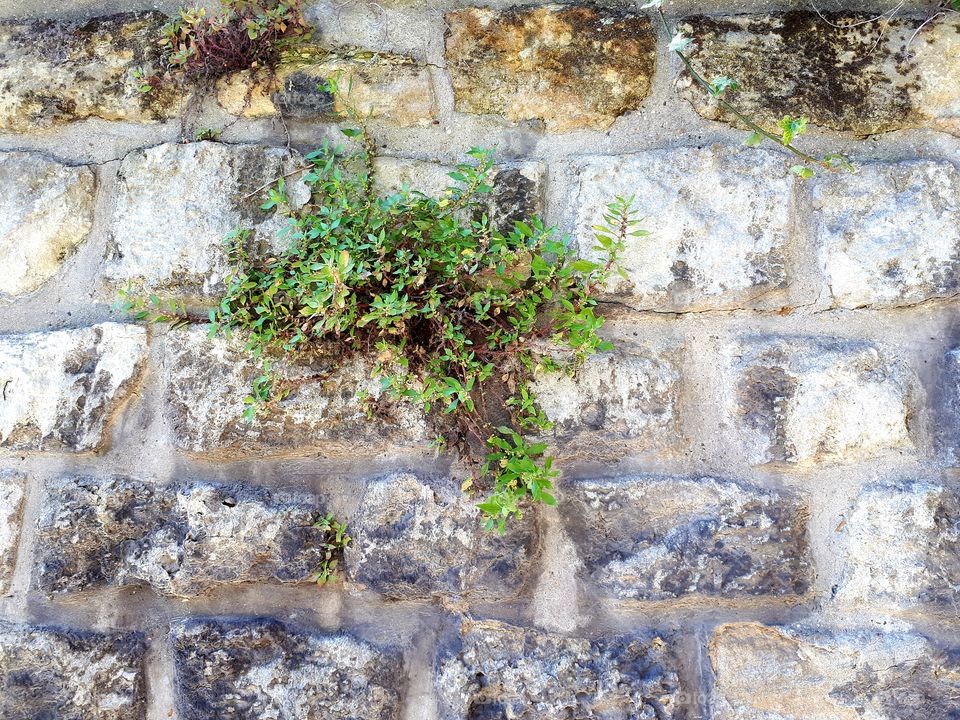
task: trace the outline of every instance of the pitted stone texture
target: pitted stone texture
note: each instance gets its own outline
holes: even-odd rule
[[[834,634],[796,627],[769,627],[754,623],[737,623],[718,626],[710,643],[710,658],[715,675],[711,701],[714,720],[864,720],[911,720],[915,719],[948,720],[960,714],[960,669],[953,654],[944,653],[920,635],[880,632],[847,632]]]
[[[482,720],[497,718],[524,720],[567,717],[588,720],[626,717],[668,720],[683,717],[677,704],[681,694],[675,657],[665,642],[658,637],[627,636],[592,640],[574,638],[518,627],[495,621],[467,621],[460,624],[459,633],[442,647],[436,665],[435,685],[440,698],[440,720]]]
[[[141,67],[148,76],[156,71],[160,51],[156,43],[160,28],[167,18],[158,12],[121,14],[73,22],[44,21],[0,23],[0,117],[0,130],[26,132],[88,118],[137,122],[152,122],[176,115],[178,89],[159,89],[147,94],[141,93],[131,73]]]
[[[550,132],[565,132],[581,128],[608,129],[619,116],[637,110],[649,92],[655,65],[655,39],[648,16],[634,11],[588,4],[560,5],[553,4],[537,7],[516,6],[499,11],[480,7],[447,13],[446,60],[454,90],[455,108],[458,112],[501,115],[514,122],[542,121]]]
[[[322,563],[321,533],[310,526],[320,509],[312,496],[242,486],[199,483],[159,486],[124,478],[67,478],[50,483],[38,525],[36,585],[51,594],[109,587],[148,585],[163,595],[189,597],[217,587],[248,582],[302,582]]]
[[[0,445],[18,450],[46,450],[97,451],[106,444],[105,430],[110,417],[135,384],[145,363],[147,346],[145,329],[133,324],[104,323],[84,328],[22,334],[0,335],[0,384],[3,388],[3,401],[0,405]]]
[[[15,296],[31,292],[39,288],[57,272],[65,260],[88,235],[93,221],[95,176],[88,167],[70,167],[38,154],[19,152],[2,152],[0,156],[0,186],[5,189],[0,198],[0,263],[5,268],[0,280],[0,293]]]
[[[542,217],[544,213],[544,188],[546,180],[545,164],[538,162],[524,162],[515,164],[499,164],[494,167],[490,177],[491,193],[481,197],[488,216],[496,227],[503,233],[510,233],[516,221],[528,221],[532,216]],[[436,163],[385,157],[376,158],[376,180],[379,190],[384,193],[397,192],[406,184],[411,190],[438,197],[446,188],[459,185],[447,175],[455,168]]]
[[[294,628],[272,619],[193,619],[176,623],[171,631],[176,666],[180,720],[210,720],[214,718],[234,718],[238,720],[346,720],[400,720],[404,674],[403,661],[397,654],[343,634],[320,634]]]
[[[361,358],[332,357],[316,361],[315,365],[292,368],[286,375],[291,378],[326,378],[310,380],[294,388],[289,396],[251,423],[244,418],[244,399],[250,392],[252,379],[260,373],[239,335],[209,339],[205,327],[197,326],[170,332],[165,338],[163,369],[166,380],[166,403],[177,446],[195,453],[225,453],[232,457],[270,452],[310,452],[368,454],[380,452],[387,447],[426,444],[428,436],[425,417],[407,403],[385,404],[377,420],[368,420],[362,401],[362,391],[375,399],[381,394],[380,382],[372,377],[372,365]]]
[[[131,633],[99,633],[38,626],[21,626],[0,622],[0,717],[9,720],[146,720],[146,697],[144,685],[144,644],[141,636]]]
[[[913,446],[908,427],[915,400],[915,378],[904,365],[871,343],[827,337],[747,337],[730,349],[733,378],[722,387],[730,418],[739,429],[748,461],[755,464],[774,462],[801,464],[824,462],[846,462],[878,456],[886,452],[911,450]]]
[[[594,157],[574,166],[578,176],[569,203],[579,255],[594,260],[597,256],[594,226],[604,224],[603,216],[614,195],[636,196],[636,215],[644,218],[642,226],[651,235],[628,238],[621,263],[627,278],[614,274],[605,289],[610,293],[626,297],[633,308],[663,310],[699,310],[780,305],[789,280],[786,245],[792,233],[795,184],[783,155],[717,145],[705,148],[681,148],[643,152],[635,155]]]
[[[360,115],[386,121],[402,127],[431,125],[438,114],[429,69],[410,58],[379,53],[358,51],[341,58],[317,48],[315,61],[307,60],[285,63],[269,74],[242,72],[219,82],[217,92],[219,103],[231,114],[252,117],[273,117],[280,111],[284,117],[300,120],[334,119],[345,113],[345,106],[320,87],[328,78],[340,76],[343,87],[350,83],[349,101]]]
[[[588,443],[597,436],[616,441],[627,441],[643,449],[656,450],[668,448],[678,435],[680,368],[677,350],[660,351],[619,342],[615,350],[593,355],[571,375],[562,371],[544,373],[537,377],[532,387],[539,403],[548,418],[555,423],[554,436],[559,439],[572,439],[581,434]]]
[[[665,600],[695,595],[726,599],[753,596],[784,597],[804,595],[809,588],[812,572],[806,533],[806,511],[794,497],[710,478],[696,479],[643,477],[612,480],[584,480],[565,487],[559,508],[589,578],[602,591],[620,600]]]
[[[9,592],[16,559],[17,549],[21,531],[25,479],[23,475],[12,471],[0,471],[0,597]]]
[[[121,163],[110,234],[111,248],[102,270],[111,293],[130,284],[134,291],[219,299],[229,267],[223,243],[228,234],[241,227],[254,229],[254,249],[265,246],[275,252],[286,246],[276,235],[287,220],[259,209],[264,199],[264,186],[300,166],[300,156],[287,150],[256,145],[230,145],[214,142],[197,142],[184,144],[165,144],[128,154]],[[307,200],[307,188],[295,177],[288,177],[287,191],[295,207]]]
[[[905,305],[960,293],[960,171],[949,162],[914,161],[891,164],[869,163],[858,165],[858,173],[824,174],[817,178],[813,191],[813,206],[818,238],[820,262],[835,305],[849,308]]]
[[[945,353],[939,382],[936,391],[936,396],[940,404],[938,409],[940,420],[937,431],[937,439],[939,446],[939,453],[946,463],[953,467],[960,466],[960,346]]]
[[[846,521],[847,548],[845,563],[835,596],[838,600],[858,605],[864,603],[897,608],[940,607],[954,614],[960,595],[960,498],[955,491],[926,481],[897,485],[871,485],[861,492]]]
[[[353,541],[344,554],[349,577],[388,597],[407,599],[425,598],[440,594],[466,594],[488,596],[500,600],[515,596],[536,580],[540,547],[539,523],[534,512],[510,526],[504,535],[483,531],[475,501],[469,498],[449,479],[423,479],[408,473],[392,475],[369,484],[361,502],[358,514],[349,522]]]
[[[862,135],[913,127],[930,127],[958,134],[960,126],[960,20],[946,15],[918,30],[925,19],[873,14],[818,13],[806,9],[782,14],[715,17],[690,16],[678,25],[678,30],[694,38],[695,43],[688,52],[696,69],[705,77],[727,76],[737,79],[742,87],[732,95],[736,105],[762,126],[774,128],[784,115],[808,117],[812,124]],[[729,120],[705,91],[685,73],[677,81],[681,93],[704,118]]]

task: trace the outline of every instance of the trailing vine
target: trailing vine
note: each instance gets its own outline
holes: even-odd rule
[[[671,28],[662,9],[662,0],[650,0],[641,5],[641,9],[654,9],[666,33],[670,37],[669,50],[678,56],[692,79],[708,93],[722,109],[735,117],[750,129],[751,134],[744,143],[749,147],[756,147],[767,141],[772,141],[793,154],[800,162],[790,167],[791,172],[804,180],[814,177],[817,168],[832,171],[839,170],[854,171],[854,166],[843,153],[830,153],[818,158],[796,146],[793,141],[807,130],[808,118],[785,116],[778,123],[778,132],[771,131],[761,126],[731,100],[730,95],[738,90],[740,86],[737,80],[726,76],[721,76],[708,80],[699,72],[685,52],[693,43],[693,39]]]

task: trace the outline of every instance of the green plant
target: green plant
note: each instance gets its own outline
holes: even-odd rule
[[[119,291],[119,297],[113,306],[113,310],[125,314],[131,315],[134,320],[150,323],[162,323],[169,324],[173,329],[204,321],[202,317],[191,314],[182,302],[174,299],[160,298],[157,294],[152,294],[145,298],[140,297],[129,285]]]
[[[336,578],[338,568],[343,557],[344,552],[352,539],[347,533],[347,525],[337,521],[332,513],[317,519],[311,526],[321,531],[322,535],[320,547],[324,555],[319,568],[311,574],[310,581],[322,586]]]
[[[790,167],[791,172],[805,180],[815,176],[815,169],[853,171],[854,167],[847,157],[841,153],[831,153],[818,158],[797,147],[793,141],[805,132],[808,121],[806,117],[794,118],[786,115],[778,124],[779,133],[763,128],[744,111],[730,101],[729,96],[741,87],[735,79],[724,76],[717,77],[709,81],[695,68],[685,51],[693,44],[693,39],[671,29],[662,8],[662,0],[650,0],[642,5],[640,9],[654,9],[657,14],[666,33],[671,37],[669,49],[679,57],[693,80],[713,98],[721,108],[738,119],[752,131],[745,144],[750,147],[756,147],[766,140],[776,143],[796,156],[801,162]]]
[[[200,128],[195,134],[195,141],[219,141],[222,131],[218,129],[210,128]]]
[[[310,166],[302,180],[311,188],[311,201],[298,211],[290,207],[282,178],[271,189],[264,207],[288,217],[284,232],[290,248],[270,258],[256,258],[248,249],[251,233],[241,228],[225,240],[231,268],[224,297],[210,316],[210,333],[241,331],[262,368],[247,399],[248,418],[267,410],[290,390],[283,377],[285,364],[330,348],[339,356],[375,351],[374,371],[385,399],[412,403],[438,419],[444,445],[457,448],[480,469],[466,485],[489,492],[481,507],[486,527],[503,529],[508,518],[521,516],[526,501],[553,503],[552,481],[556,474],[544,444],[527,440],[523,433],[543,433],[551,425],[536,403],[530,382],[541,369],[572,369],[591,353],[611,347],[598,334],[604,319],[596,314],[596,294],[614,272],[628,236],[645,235],[632,216],[632,199],[619,198],[607,208],[603,225],[596,227],[597,262],[572,256],[566,241],[536,218],[516,222],[507,233],[499,231],[485,212],[482,197],[491,191],[492,152],[475,148],[450,176],[455,183],[436,198],[404,188],[384,198],[375,191],[374,143],[334,79],[325,88],[339,99],[356,126],[342,131],[359,146],[351,153],[326,145],[305,157]],[[562,362],[546,352],[552,346],[566,347],[570,355]]]
[[[167,70],[193,80],[212,80],[237,71],[264,67],[271,68],[278,64],[284,51],[310,40],[312,28],[303,15],[299,0],[222,0],[221,8],[216,14],[208,14],[203,7],[181,8],[175,17],[163,26],[159,42]]]

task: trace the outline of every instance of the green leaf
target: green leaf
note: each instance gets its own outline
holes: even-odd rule
[[[813,178],[815,174],[814,170],[804,165],[795,165],[790,168],[791,172],[804,180]]]
[[[685,51],[693,42],[692,38],[688,38],[680,32],[677,32],[670,41],[668,48],[671,51],[681,53]]]
[[[794,139],[805,132],[808,121],[807,117],[793,118],[790,116],[786,116],[778,123],[778,127],[782,130],[782,141],[784,145],[790,145]]]
[[[727,91],[727,90],[734,91],[738,90],[740,86],[736,80],[726,76],[718,76],[712,80],[711,85],[716,95],[720,95]]]
[[[760,145],[763,141],[765,136],[758,132],[754,132],[745,140],[744,144],[748,147],[756,147]]]

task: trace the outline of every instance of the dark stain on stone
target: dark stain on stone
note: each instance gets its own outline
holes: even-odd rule
[[[784,461],[789,459],[789,451],[786,445],[786,434],[782,406],[796,393],[798,385],[797,379],[780,366],[761,362],[746,369],[736,389],[743,419],[747,427],[761,432],[773,440],[768,448],[773,460]]]
[[[320,87],[321,79],[304,72],[294,72],[284,79],[283,89],[273,94],[271,99],[276,107],[286,116],[300,119],[326,117],[331,115],[334,110],[334,100],[332,95]]]
[[[864,135],[910,126],[918,121],[913,96],[918,87],[915,63],[903,51],[893,51],[884,39],[899,30],[911,34],[921,21],[900,16],[887,22],[865,22],[873,16],[854,13],[818,13],[800,10],[761,16],[719,18],[697,15],[684,18],[680,27],[693,36],[696,44],[690,55],[696,67],[707,77],[725,75],[736,78],[743,88],[735,95],[739,104],[771,126],[785,115],[807,116],[813,124]],[[713,117],[717,112],[699,87],[693,86],[684,92],[701,113]],[[731,35],[744,33],[757,36],[746,42],[731,41]],[[891,75],[884,66],[892,62],[895,72]]]

